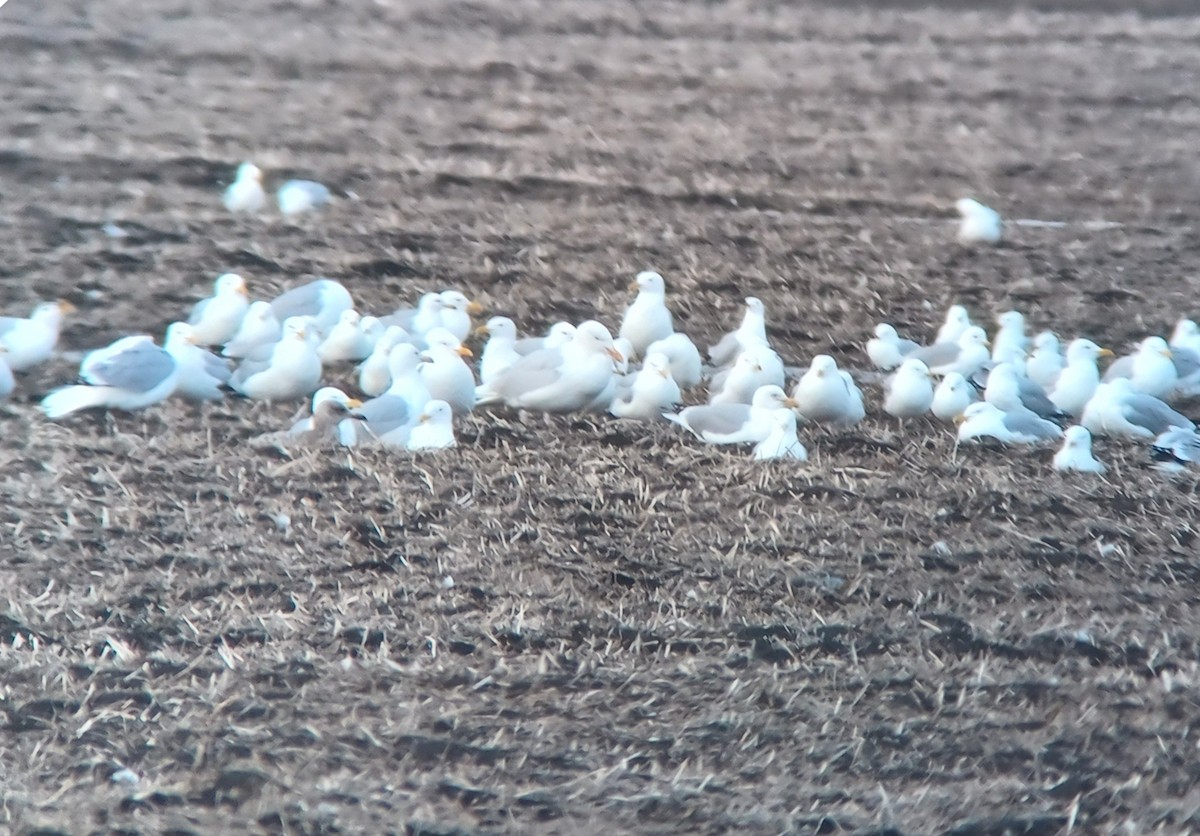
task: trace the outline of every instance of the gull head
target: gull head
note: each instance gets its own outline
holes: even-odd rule
[[[630,289],[643,293],[654,295],[665,295],[665,282],[663,277],[658,273],[654,271],[643,271],[638,273]]]

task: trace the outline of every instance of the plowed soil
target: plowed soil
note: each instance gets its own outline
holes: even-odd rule
[[[247,440],[287,424],[295,405],[168,403],[139,415],[42,420],[37,399],[73,374],[78,352],[134,331],[162,332],[226,270],[242,272],[262,298],[319,274],[343,280],[366,310],[387,311],[429,289],[457,286],[530,330],[594,315],[616,326],[632,273],[651,265],[666,275],[679,327],[706,343],[734,324],[747,294],[766,300],[773,341],[791,365],[824,351],[862,370],[862,342],[879,319],[926,340],[949,303],[964,302],[983,322],[1016,305],[1040,327],[1122,348],[1196,310],[1200,24],[1192,3],[1049,3],[841,4],[535,2],[107,2],[13,0],[1,11],[6,100],[0,113],[4,314],[61,295],[80,307],[63,334],[63,357],[25,377],[0,418],[0,828],[21,832],[627,832],[1178,833],[1200,829],[1200,636],[1197,478],[1150,471],[1144,444],[1099,442],[1108,477],[1064,478],[1050,470],[1051,450],[954,449],[950,430],[929,423],[897,431],[868,385],[869,420],[849,432],[805,431],[812,462],[754,464],[743,451],[703,449],[677,432],[588,417],[475,416],[461,423],[459,449],[418,459],[376,449],[257,452]],[[245,157],[265,167],[271,186],[296,174],[326,181],[341,198],[328,213],[297,222],[229,216],[218,194]],[[952,200],[966,194],[1043,225],[1013,225],[1004,246],[974,252],[953,244]]]

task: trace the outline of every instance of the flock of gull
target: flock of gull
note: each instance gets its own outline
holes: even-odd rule
[[[424,294],[414,307],[374,315],[361,313],[343,284],[322,278],[267,300],[252,301],[246,280],[231,272],[217,277],[212,295],[195,305],[187,319],[169,324],[161,347],[148,335],[127,336],[83,356],[78,382],[52,391],[41,401],[42,412],[55,421],[83,409],[139,410],[174,396],[208,402],[232,394],[257,401],[308,401],[312,408],[292,425],[263,437],[281,444],[378,444],[417,452],[454,446],[454,420],[474,410],[498,406],[544,413],[602,412],[627,421],[672,422],[706,444],[750,446],[754,459],[807,459],[799,428],[854,426],[866,416],[863,392],[854,376],[827,354],[816,355],[788,392],[788,368],[768,339],[766,309],[760,299],[748,297],[740,324],[703,353],[688,336],[675,330],[663,276],[646,270],[630,285],[637,295],[625,310],[615,335],[600,321],[554,323],[543,336],[521,337],[513,320],[495,315],[476,329],[473,319],[482,309],[458,289]],[[1200,460],[1200,439],[1194,423],[1170,404],[1200,394],[1200,329],[1191,319],[1180,320],[1169,339],[1148,335],[1131,355],[1113,361],[1102,374],[1098,362],[1113,352],[1084,337],[1064,342],[1049,330],[1030,338],[1021,312],[1002,312],[992,337],[956,304],[928,345],[901,337],[891,324],[879,324],[865,346],[867,359],[884,374],[881,409],[900,424],[953,422],[959,443],[988,439],[1007,445],[1062,443],[1052,462],[1056,470],[1104,473],[1092,450],[1093,435],[1145,439],[1162,466],[1176,468]],[[0,399],[14,391],[15,376],[53,357],[69,303],[41,303],[28,318],[0,317]],[[959,237],[964,243],[993,243],[1001,239],[1000,215],[973,200],[963,199]],[[267,203],[259,169],[247,162],[223,197],[230,211],[260,212]],[[277,194],[283,214],[315,209],[329,201],[328,189],[310,181],[289,181]],[[347,378],[352,368],[358,397],[322,382],[331,372]],[[486,338],[477,364],[466,343],[474,334]],[[704,402],[680,408],[704,387]]]

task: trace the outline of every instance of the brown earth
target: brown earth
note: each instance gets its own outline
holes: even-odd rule
[[[935,833],[1181,832],[1200,829],[1197,481],[1148,471],[1144,446],[1101,442],[1108,478],[1062,478],[1049,470],[1050,451],[954,450],[948,430],[930,425],[898,433],[877,412],[851,433],[806,433],[811,463],[757,466],[740,451],[703,450],[677,433],[589,418],[467,420],[458,450],[419,460],[371,449],[281,456],[248,451],[246,440],[283,424],[294,407],[228,403],[200,410],[175,401],[138,416],[41,421],[36,399],[74,373],[68,356],[26,378],[0,420],[0,826],[18,832],[874,832]],[[649,264],[667,275],[681,327],[703,340],[731,326],[749,292],[767,300],[774,340],[791,364],[825,350],[861,369],[861,342],[880,318],[926,338],[947,303],[962,300],[982,319],[1019,305],[1036,325],[1124,345],[1196,311],[1200,22],[1189,3],[1145,3],[1143,17],[1116,3],[950,3],[925,11],[871,4],[511,2],[12,2],[2,10],[7,100],[0,114],[4,312],[61,294],[82,308],[63,335],[70,352],[137,330],[161,331],[227,269],[245,273],[262,297],[315,274],[341,278],[368,310],[387,310],[427,289],[457,285],[534,331],[559,317],[617,319],[631,274]],[[298,173],[327,181],[345,198],[328,214],[299,223],[230,218],[216,198],[238,162],[249,156],[278,180]],[[975,253],[951,245],[950,203],[972,193],[1013,217],[1065,221],[1065,228],[1017,226],[1005,246]]]

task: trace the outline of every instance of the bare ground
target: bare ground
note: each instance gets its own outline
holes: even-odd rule
[[[0,825],[18,832],[857,832],[952,833],[1181,832],[1199,829],[1197,479],[1152,473],[1137,445],[1100,444],[1107,479],[1064,479],[1049,471],[1050,451],[953,450],[949,432],[929,425],[900,434],[876,413],[852,433],[807,435],[811,464],[756,466],[739,453],[699,449],[678,434],[589,418],[468,420],[457,451],[417,460],[373,450],[281,456],[248,451],[246,439],[285,422],[290,406],[169,404],[142,415],[49,424],[37,417],[36,399],[73,373],[68,357],[28,377],[0,420]],[[704,339],[728,328],[749,292],[767,300],[774,339],[791,364],[822,350],[861,367],[860,343],[878,318],[924,336],[951,300],[986,318],[1016,304],[1040,326],[1122,345],[1196,311],[1200,22],[1183,3],[1145,3],[1145,18],[1110,3],[999,3],[990,11],[759,4],[464,2],[12,3],[2,10],[8,100],[1,114],[5,312],[60,294],[80,306],[63,341],[72,352],[178,317],[222,270],[244,272],[262,297],[314,274],[341,278],[368,309],[386,310],[430,287],[460,286],[532,330],[558,317],[616,319],[629,275],[649,264],[667,275],[681,327]],[[215,198],[238,162],[251,155],[273,176],[316,175],[345,196],[331,213],[299,224],[229,218]],[[949,202],[970,192],[1018,217],[1069,222],[1064,228],[1017,227],[1004,247],[972,254],[950,245]]]

